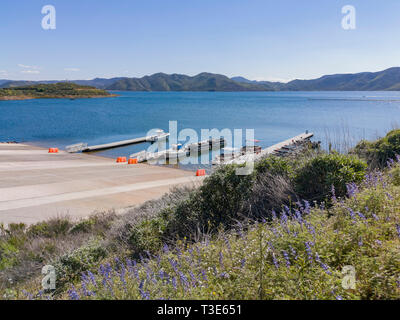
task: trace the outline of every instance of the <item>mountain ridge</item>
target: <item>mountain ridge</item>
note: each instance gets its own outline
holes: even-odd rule
[[[393,67],[382,71],[325,75],[319,78],[306,80],[300,79],[293,80],[286,83],[280,82],[262,81],[250,80],[240,76],[230,78],[224,75],[205,72],[200,73],[194,76],[174,73],[175,74],[157,73],[139,78],[135,77],[95,78],[91,80],[52,81],[17,81],[2,79],[0,82],[0,88],[6,88],[19,87],[24,85],[43,84],[50,84],[60,82],[71,82],[80,85],[86,85],[93,86],[99,89],[121,91],[220,91],[224,92],[249,91],[400,91],[400,67]]]

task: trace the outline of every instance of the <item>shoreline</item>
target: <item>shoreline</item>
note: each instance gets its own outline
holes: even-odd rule
[[[111,94],[109,95],[89,96],[65,96],[59,97],[61,96],[47,97],[43,97],[23,96],[14,96],[0,97],[0,101],[19,101],[24,100],[43,99],[73,99],[71,100],[80,99],[100,98],[108,98],[117,97],[121,95],[115,94]]]

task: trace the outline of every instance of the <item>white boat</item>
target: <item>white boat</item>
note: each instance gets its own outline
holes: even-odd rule
[[[140,162],[154,162],[160,160],[175,159],[179,158],[184,157],[187,155],[187,151],[182,148],[182,144],[176,144],[171,146],[173,147],[170,149],[157,152],[148,152],[144,150],[140,152],[130,155],[130,158],[135,158]]]
[[[86,143],[79,143],[77,144],[66,146],[66,151],[70,153],[76,153],[84,150],[88,148],[88,144]]]
[[[240,148],[235,148],[227,147],[220,150],[222,151],[221,155],[216,156],[215,159],[212,160],[212,164],[215,165],[222,164],[233,159],[238,157],[242,155],[241,151],[240,153]]]
[[[130,155],[130,158],[134,159],[136,158],[139,163],[147,161],[148,155],[148,153],[144,150],[137,153],[133,153],[135,154]]]
[[[154,142],[159,140],[163,140],[167,139],[170,135],[170,133],[165,133],[164,131],[160,129],[161,130],[157,130],[155,135],[149,136],[146,139],[146,141],[150,142]]]
[[[213,149],[219,149],[225,144],[225,140],[222,138],[218,138],[220,139],[211,139],[203,140],[199,142],[195,143],[192,143],[185,146],[185,149],[189,151],[203,151]]]

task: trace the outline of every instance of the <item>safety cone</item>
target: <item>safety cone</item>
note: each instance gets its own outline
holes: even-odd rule
[[[126,157],[118,157],[116,161],[118,163],[126,163],[127,161]]]
[[[137,164],[138,162],[139,161],[135,158],[132,159],[132,158],[128,160],[128,164]]]
[[[49,153],[58,153],[59,152],[58,148],[49,148],[48,154]]]
[[[205,176],[206,174],[205,169],[198,169],[196,172],[196,176]]]

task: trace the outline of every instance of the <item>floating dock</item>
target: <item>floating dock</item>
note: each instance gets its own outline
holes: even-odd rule
[[[242,164],[248,161],[255,161],[264,157],[271,154],[281,155],[291,153],[296,147],[296,145],[301,144],[311,139],[315,135],[306,131],[306,132],[294,137],[274,145],[262,150],[258,152],[256,150],[248,152],[242,152],[232,155],[230,160],[225,162],[219,161],[214,161],[213,164],[231,164],[233,163],[238,164]]]
[[[137,160],[139,163],[147,161],[152,162],[159,160],[177,159],[190,156],[197,152],[202,152],[222,148],[226,142],[224,138],[220,138],[216,139],[210,139],[201,141],[196,143],[192,143],[184,146],[181,144],[173,144],[171,149],[164,150],[157,152],[148,152],[144,150],[130,155],[130,158],[138,159]]]
[[[70,153],[85,152],[89,152],[100,151],[119,147],[136,144],[148,142],[154,142],[158,140],[167,139],[170,134],[166,133],[162,130],[159,130],[156,135],[142,137],[126,140],[109,143],[105,144],[90,146],[86,143],[80,143],[72,145],[66,147],[66,151]]]

